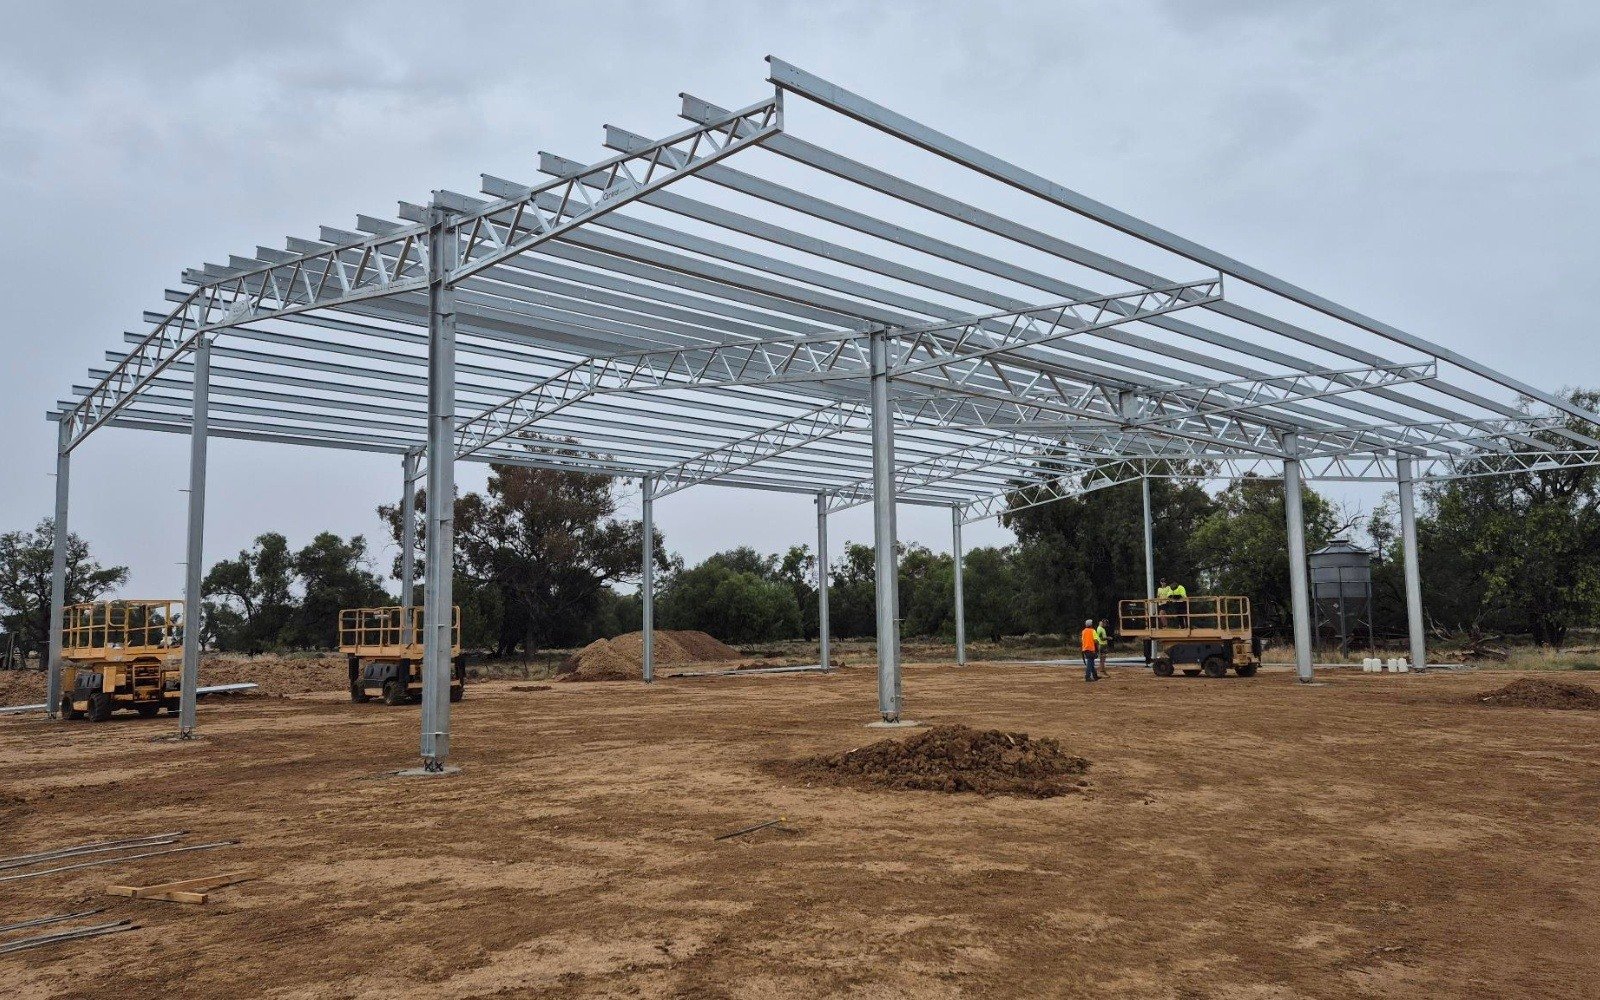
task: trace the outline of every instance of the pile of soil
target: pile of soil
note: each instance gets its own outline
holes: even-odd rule
[[[200,682],[202,686],[236,683],[257,683],[259,687],[243,694],[247,696],[273,696],[347,690],[349,683],[347,662],[342,654],[285,655],[263,654],[252,656],[237,654],[209,654],[202,658],[200,669]]]
[[[1584,684],[1536,678],[1520,678],[1492,691],[1472,696],[1473,701],[1494,706],[1539,708],[1600,710],[1600,690]]]
[[[348,671],[345,658],[339,654],[256,655],[208,653],[202,656],[200,668],[200,685],[206,686],[236,683],[257,683],[259,688],[235,696],[273,696],[347,690],[348,686]],[[47,682],[46,672],[38,670],[0,671],[0,706],[39,703],[45,701]]]
[[[788,774],[848,786],[1046,798],[1082,791],[1088,782],[1081,777],[1089,768],[1088,760],[1064,752],[1057,740],[995,730],[981,731],[962,725],[939,725],[905,739],[888,739],[838,755],[820,756],[775,766]]]
[[[46,698],[47,676],[45,671],[32,669],[19,669],[17,670],[0,670],[0,706],[6,706],[42,703]]]
[[[643,632],[632,632],[609,639],[597,640],[574,653],[557,669],[562,680],[583,681],[642,680]],[[736,661],[744,658],[737,650],[700,631],[657,631],[653,631],[653,659],[656,667],[703,663]]]

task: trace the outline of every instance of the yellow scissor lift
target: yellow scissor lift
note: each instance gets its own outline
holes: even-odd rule
[[[61,713],[64,718],[106,721],[116,709],[130,709],[145,717],[155,716],[164,706],[171,713],[178,713],[182,673],[183,601],[172,600],[112,600],[70,605],[63,610],[62,653],[63,664]]]
[[[1253,633],[1249,598],[1238,596],[1205,596],[1172,600],[1134,599],[1119,602],[1119,634],[1124,637],[1144,639],[1145,660],[1157,676],[1170,677],[1181,664],[1184,675],[1223,677],[1231,667],[1239,677],[1253,677],[1260,665],[1261,644]]]
[[[396,705],[420,699],[422,690],[421,663],[424,655],[423,630],[424,615],[421,607],[410,608],[412,619],[409,634],[402,627],[406,608],[392,607],[344,609],[339,614],[339,649],[347,656],[351,700],[358,703],[367,701],[376,694],[387,704]],[[458,605],[453,611],[451,646],[452,673],[449,694],[450,702],[459,702],[464,695],[465,677],[465,658],[460,652],[460,609]]]

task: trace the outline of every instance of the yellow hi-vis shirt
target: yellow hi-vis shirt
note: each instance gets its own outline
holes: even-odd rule
[[[1103,648],[1109,646],[1109,636],[1107,631],[1102,625],[1095,629],[1096,635],[1096,640],[1098,645]]]
[[[1173,599],[1187,599],[1186,589],[1181,583],[1170,588],[1169,596]]]
[[[1157,589],[1156,596],[1159,601],[1167,601],[1173,596],[1174,588],[1167,586],[1162,586]]]

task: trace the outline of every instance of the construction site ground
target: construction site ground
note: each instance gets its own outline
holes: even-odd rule
[[[102,919],[134,918],[141,930],[0,957],[0,996],[37,997],[863,997],[1131,997],[1135,998],[1592,997],[1600,993],[1600,837],[1600,712],[1498,707],[1472,698],[1518,676],[1490,670],[1386,676],[1338,670],[1305,687],[1275,669],[1249,680],[1161,679],[1129,666],[1090,686],[1069,666],[910,664],[904,677],[910,717],[1052,737],[1090,762],[1084,793],[1038,799],[810,785],[768,762],[845,751],[897,733],[862,728],[875,717],[874,672],[861,666],[835,672],[632,683],[476,684],[454,710],[453,777],[414,780],[388,774],[416,762],[417,708],[351,704],[341,691],[204,701],[200,741],[167,741],[173,719],[54,724],[37,717],[0,717],[0,856],[163,830],[189,829],[188,843],[237,838],[240,845],[11,882],[0,889],[0,923],[103,906]],[[260,874],[198,906],[106,896],[107,883],[148,884],[244,868]],[[783,823],[724,841],[715,836],[781,817]]]

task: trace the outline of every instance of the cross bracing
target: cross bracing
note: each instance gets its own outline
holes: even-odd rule
[[[817,494],[821,513],[875,500],[951,506],[958,523],[1137,479],[1198,474],[1218,479],[1249,475],[1407,482],[1597,463],[1596,415],[1481,363],[1096,201],[774,59],[766,98],[736,107],[682,94],[683,127],[660,138],[608,124],[596,157],[540,150],[523,177],[482,176],[477,195],[442,189],[425,199],[186,268],[162,305],[54,409],[64,456],[100,427],[115,426],[407,455],[407,480],[445,484],[457,458],[644,479],[651,500],[707,484]]]

